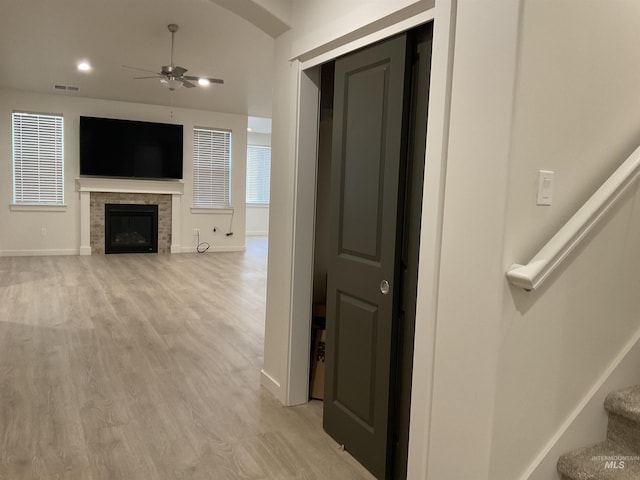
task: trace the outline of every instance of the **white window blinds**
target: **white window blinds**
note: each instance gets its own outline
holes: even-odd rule
[[[197,127],[193,130],[194,180],[194,189],[193,208],[217,208],[230,206],[231,185],[231,159],[232,155],[231,138],[231,132]]]
[[[54,115],[12,112],[13,158],[14,204],[51,205],[62,205],[64,201],[64,166],[63,117],[59,115]]]
[[[270,181],[271,147],[255,146],[249,145],[247,148],[247,193],[246,202],[252,204],[269,204],[270,194]]]

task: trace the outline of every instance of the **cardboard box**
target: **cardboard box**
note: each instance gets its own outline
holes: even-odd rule
[[[325,364],[326,329],[316,330],[316,332],[313,353],[311,388],[310,396],[314,399],[324,399],[324,386]]]

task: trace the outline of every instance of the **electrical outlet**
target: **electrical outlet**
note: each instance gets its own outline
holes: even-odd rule
[[[47,231],[46,227],[42,227],[41,230],[41,236],[45,236],[47,235]]]
[[[194,236],[196,236],[200,234],[200,229],[198,228],[194,228]]]

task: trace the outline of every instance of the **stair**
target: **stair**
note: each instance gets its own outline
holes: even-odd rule
[[[610,393],[605,400],[605,408],[608,413],[607,441],[593,446],[579,449],[564,455],[559,459],[557,468],[563,480],[640,480],[640,386],[634,386]]]

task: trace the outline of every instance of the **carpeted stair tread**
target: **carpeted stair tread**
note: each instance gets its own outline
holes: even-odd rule
[[[612,392],[608,395],[605,401],[605,407],[607,411],[640,423],[640,385],[634,386]]]
[[[589,447],[579,449],[566,454],[560,457],[557,467],[559,473],[563,474],[563,479],[572,480],[640,480],[640,462],[637,455],[609,441],[602,443]]]

